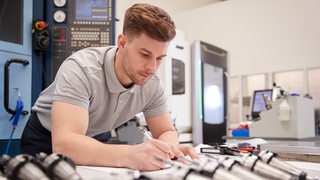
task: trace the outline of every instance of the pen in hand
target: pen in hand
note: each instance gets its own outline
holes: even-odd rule
[[[139,127],[139,128],[143,134],[146,139],[150,140],[154,139],[153,138],[146,128],[142,127]],[[167,165],[162,168],[168,168],[172,166],[171,164],[167,163],[165,164]],[[161,158],[156,157],[155,158],[159,160],[161,159],[161,161],[163,162],[166,160],[162,160]]]
[[[153,139],[153,138],[150,134],[147,129],[143,127],[139,127],[139,128],[145,137],[146,138],[149,140]],[[192,160],[188,159],[185,157],[175,157],[171,159],[174,160],[183,160],[184,162],[193,163],[194,163]]]
[[[147,129],[143,127],[139,127],[139,128],[145,137],[149,140],[153,139],[153,138],[149,133]]]

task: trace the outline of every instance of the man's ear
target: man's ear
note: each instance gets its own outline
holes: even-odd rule
[[[126,41],[125,35],[121,34],[118,36],[118,46],[122,48],[124,48]]]

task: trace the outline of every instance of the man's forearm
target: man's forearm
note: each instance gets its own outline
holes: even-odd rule
[[[125,163],[123,163],[124,155],[128,152],[129,146],[127,145],[118,145],[104,144],[90,137],[85,136],[77,134],[69,133],[67,138],[63,138],[57,139],[53,141],[53,152],[58,153],[64,154],[74,160],[77,165],[85,165],[102,166],[125,167]]]

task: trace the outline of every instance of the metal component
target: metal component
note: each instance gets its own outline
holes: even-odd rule
[[[296,179],[295,177],[283,171],[271,166],[259,159],[259,157],[254,155],[244,154],[239,160],[240,163],[245,167],[249,169],[254,172],[270,178],[282,180],[291,180]]]
[[[267,111],[268,110],[272,108],[271,102],[268,96],[266,95],[268,94],[263,93],[263,98],[265,102],[266,106]]]
[[[211,178],[200,172],[200,169],[198,163],[195,162],[190,165],[190,166],[185,164],[178,161],[170,161],[163,159],[155,157],[156,159],[169,165],[173,167],[170,168],[175,168],[174,174],[170,175],[171,176],[166,178],[171,179],[175,179],[180,180],[178,179],[189,180],[196,179],[203,180],[207,180],[211,179]]]
[[[276,158],[276,154],[265,150],[261,150],[263,151],[260,151],[259,155],[258,155],[261,159],[263,161],[270,165],[280,169],[284,171],[294,175],[300,178],[298,179],[300,180],[305,180],[307,176],[307,174],[303,171],[285,162],[280,160],[281,159]]]
[[[63,179],[74,180],[82,180],[81,176],[78,173],[75,169],[75,165],[73,161],[69,158],[61,154],[58,154],[54,153],[50,155],[46,155],[45,153],[41,153],[37,155],[38,160],[40,161],[42,165],[45,169],[49,177],[53,179],[58,179],[65,180]]]
[[[241,180],[242,179],[238,177],[230,172],[227,171],[222,165],[217,162],[213,161],[208,161],[209,162],[204,166],[200,172],[205,175],[206,175],[215,179],[219,179],[223,180],[224,179]]]
[[[264,178],[256,174],[255,174],[242,166],[239,162],[234,159],[226,157],[227,156],[219,156],[218,161],[218,162],[222,164],[225,169],[233,173],[234,174],[238,175],[242,178],[247,179],[264,180],[266,180],[266,178]]]
[[[24,154],[20,154],[13,158],[11,158],[7,155],[3,155],[0,159],[0,163],[2,167],[3,174],[10,180],[35,180],[33,179],[42,180],[49,180],[49,179],[39,165],[34,161],[32,156]]]
[[[11,63],[17,63],[21,64],[25,66],[30,64],[29,61],[21,59],[11,59],[7,60],[4,66],[4,106],[6,111],[11,114],[15,114],[16,112],[9,107],[9,74],[9,68]],[[24,110],[23,112],[22,110],[22,115],[27,115],[28,113],[28,111]]]

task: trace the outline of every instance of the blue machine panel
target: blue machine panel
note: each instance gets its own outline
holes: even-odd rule
[[[21,115],[13,135],[14,142],[18,142],[20,138],[25,125],[30,114],[31,105],[32,61],[32,14],[33,0],[2,0],[0,3],[0,32],[5,34],[0,34],[0,110],[0,154],[4,153],[3,149],[5,147],[13,129],[12,121],[9,121],[13,114],[7,111],[9,109],[15,111],[18,97],[20,93],[24,106],[23,110],[25,115]],[[5,98],[5,64],[9,64],[7,71],[8,78],[7,87],[7,95]],[[8,154],[13,155],[19,153],[19,146],[15,147],[12,145]],[[12,61],[12,63],[7,63],[8,60],[16,59],[29,62],[26,65]],[[9,101],[5,103],[5,99]]]
[[[9,80],[8,97],[9,101],[8,106],[10,109],[15,110],[17,102],[19,91],[24,105],[24,110],[28,111],[28,115],[22,116],[21,115],[12,139],[20,139],[23,129],[27,121],[28,116],[30,114],[31,106],[31,56],[5,52],[0,51],[0,58],[1,56],[0,65],[0,84],[1,82],[0,89],[0,97],[1,101],[0,110],[0,138],[1,140],[5,139],[9,139],[12,129],[12,121],[13,120],[9,121],[12,115],[8,112],[6,110],[4,106],[4,65],[8,59],[15,59],[26,60],[30,63],[27,65],[16,63],[12,63],[9,68],[10,69],[9,74]]]

